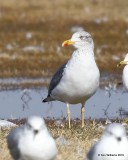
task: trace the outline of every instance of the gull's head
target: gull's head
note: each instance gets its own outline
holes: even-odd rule
[[[93,40],[91,36],[88,32],[84,31],[79,31],[81,32],[77,32],[72,35],[71,39],[67,40],[62,43],[62,46],[67,46],[72,45],[76,48],[78,48],[76,49],[90,47],[94,48]]]
[[[109,125],[108,125],[105,130],[103,136],[107,137],[106,136],[109,138],[114,138],[117,140],[115,141],[121,142],[124,137],[126,138],[126,133],[125,129],[121,124],[117,123],[113,123]]]
[[[120,61],[117,65],[117,67],[124,65],[128,65],[128,53],[127,53],[124,59],[125,60]]]
[[[28,129],[32,131],[35,135],[37,134],[44,129],[46,129],[46,126],[44,120],[40,117],[36,116],[33,116],[29,117],[26,124],[27,128]]]

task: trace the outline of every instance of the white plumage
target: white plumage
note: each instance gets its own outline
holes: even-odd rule
[[[128,54],[126,54],[126,56],[124,60],[125,64],[126,64],[123,70],[123,73],[122,78],[123,84],[126,90],[128,91]]]
[[[120,124],[116,123],[112,123],[106,128],[101,138],[90,150],[87,156],[88,158],[88,160],[128,160],[128,140],[126,136],[126,132],[124,127]]]
[[[67,46],[72,44],[76,49],[73,53],[71,57],[65,65],[61,66],[61,67],[55,74],[52,79],[50,84],[47,98],[42,101],[46,102],[54,100],[58,100],[67,104],[68,113],[69,125],[70,128],[70,115],[69,104],[74,104],[81,103],[82,105],[82,110],[81,108],[82,116],[82,128],[84,125],[84,105],[87,100],[94,94],[99,86],[99,82],[100,74],[94,58],[94,46],[93,41],[90,34],[88,32],[83,31],[74,33],[71,39],[66,41],[61,45],[63,46]]]
[[[117,66],[125,65],[123,71],[122,78],[123,84],[126,90],[128,91],[128,54],[126,54],[125,59],[118,64]]]
[[[7,138],[8,148],[9,146],[10,152],[11,154],[14,159],[15,160],[50,160],[55,158],[57,154],[57,150],[56,145],[54,140],[51,136],[46,127],[44,120],[42,118],[35,116],[31,116],[33,117],[30,117],[25,125],[15,129],[10,132]]]
[[[84,48],[83,50],[75,51],[72,56],[70,60],[68,62],[64,70],[63,75],[59,84],[52,90],[51,95],[52,98],[63,102],[67,102],[71,104],[84,103],[88,98],[94,94],[96,90],[99,85],[99,72],[95,62],[94,59],[93,53],[88,54],[88,53],[84,52]]]

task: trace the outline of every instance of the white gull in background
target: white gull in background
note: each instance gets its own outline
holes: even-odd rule
[[[108,125],[105,130],[100,140],[95,144],[94,145],[90,150],[87,156],[88,160],[128,160],[128,140],[126,134],[125,128],[121,124],[117,123],[113,123],[109,125]]]
[[[43,101],[43,102],[47,102],[57,100],[63,102],[67,104],[67,111],[68,115],[69,129],[70,127],[70,113],[69,104],[76,104],[81,103],[82,105],[81,109],[82,127],[84,127],[84,111],[85,113],[84,107],[85,103],[96,91],[99,86],[99,81],[100,75],[99,70],[96,64],[94,56],[94,45],[93,40],[91,36],[88,32],[82,31],[73,34],[71,39],[69,40],[64,41],[62,45],[63,46],[73,45],[76,49],[73,53],[70,59],[64,64],[60,67],[54,75],[50,83],[47,99],[46,97]]]
[[[123,70],[122,78],[123,84],[126,90],[128,91],[128,54],[126,54],[125,59],[122,61],[117,65],[118,67],[124,65],[125,65],[124,69]]]
[[[14,159],[15,160],[50,160],[55,158],[57,154],[57,150],[55,142],[48,131],[44,121],[42,118],[35,116],[31,116],[33,117],[30,117],[25,125],[18,128],[12,130],[9,134],[7,138],[8,147],[12,156]]]

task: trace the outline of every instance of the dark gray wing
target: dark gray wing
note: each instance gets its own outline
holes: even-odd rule
[[[53,76],[50,83],[48,93],[48,95],[49,97],[52,91],[59,83],[63,75],[64,68],[66,67],[67,62],[61,66]]]
[[[47,98],[43,99],[42,103],[43,101],[44,103],[47,102],[55,100],[50,96],[50,95],[52,91],[59,83],[63,75],[64,69],[66,66],[67,62],[61,66],[53,76],[50,83],[49,87],[48,94]]]
[[[8,147],[10,151],[10,153],[12,156],[14,160],[18,160],[20,157],[20,152],[18,148],[18,142],[20,134],[23,134],[21,133],[22,129],[20,128],[15,128],[17,129],[13,129],[9,134],[7,137],[7,141]]]

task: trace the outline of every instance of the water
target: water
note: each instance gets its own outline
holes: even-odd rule
[[[0,118],[22,118],[27,117],[31,115],[40,115],[46,118],[48,117],[53,118],[53,117],[58,118],[59,118],[67,117],[66,110],[66,106],[64,103],[56,101],[48,103],[42,103],[42,98],[45,98],[47,94],[47,89],[45,88],[41,88],[39,89],[35,89],[23,90],[19,89],[15,90],[6,90],[0,91],[0,103],[1,101],[0,108]],[[120,116],[120,112],[122,112],[122,109],[128,111],[128,102],[127,100],[128,94],[123,92],[122,90],[113,91],[112,90],[110,94],[106,94],[106,91],[103,89],[99,89],[94,96],[89,99],[86,103],[85,108],[85,118],[98,118],[96,119],[103,118],[122,118],[122,116]],[[76,104],[78,105],[71,105],[70,109],[71,111],[71,118],[80,118],[80,104]]]
[[[24,78],[20,77],[22,78],[0,78],[0,84],[4,86],[9,85],[10,88],[12,85],[20,85],[28,83],[28,84],[33,83],[33,84],[40,83],[49,83],[50,79],[51,78]]]

